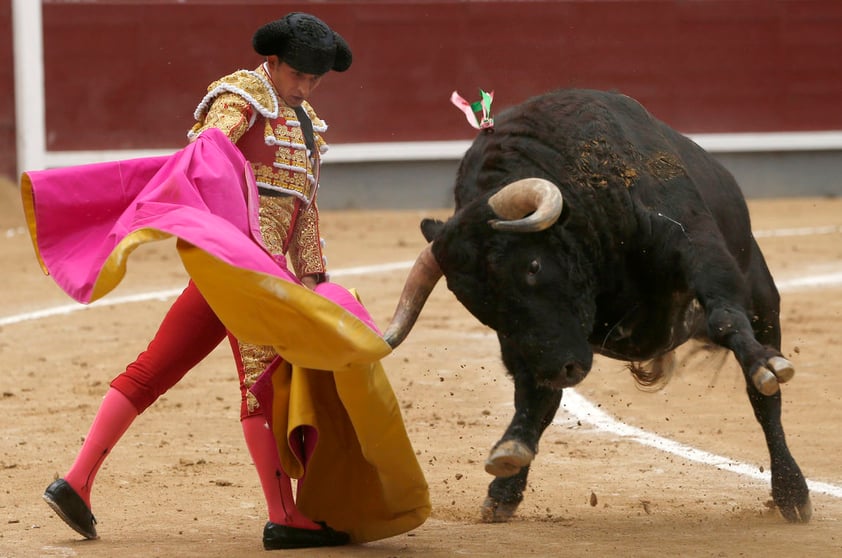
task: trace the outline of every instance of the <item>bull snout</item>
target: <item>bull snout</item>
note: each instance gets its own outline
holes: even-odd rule
[[[593,364],[593,353],[587,342],[577,343],[570,341],[568,336],[566,343],[559,343],[558,336],[537,335],[531,330],[525,335],[517,336],[498,333],[504,363],[512,375],[516,377],[521,374],[530,375],[536,385],[555,390],[576,386],[587,376]]]
[[[580,383],[588,374],[589,368],[581,362],[577,360],[570,360],[563,364],[560,370],[544,379],[542,384],[553,389],[560,389],[573,387]]]

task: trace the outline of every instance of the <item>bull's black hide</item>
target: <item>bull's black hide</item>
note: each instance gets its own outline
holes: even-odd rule
[[[411,273],[387,338],[395,346],[405,337],[433,284],[443,274],[454,296],[475,316],[498,333],[503,361],[515,384],[515,414],[509,427],[492,451],[485,468],[494,475],[482,513],[487,521],[508,520],[522,499],[527,476],[543,430],[550,424],[560,404],[563,388],[577,385],[590,371],[594,352],[630,363],[640,382],[657,383],[673,361],[673,350],[693,338],[731,350],[746,376],[748,395],[770,451],[773,498],[786,520],[808,521],[812,512],[806,482],[786,444],[782,427],[779,384],[792,378],[793,366],[780,354],[779,294],[752,233],[747,205],[733,177],[704,149],[653,117],[635,100],[617,93],[588,90],[561,90],[533,98],[498,115],[493,129],[480,132],[460,164],[455,185],[455,214],[445,222],[424,219],[421,229],[430,244]]]

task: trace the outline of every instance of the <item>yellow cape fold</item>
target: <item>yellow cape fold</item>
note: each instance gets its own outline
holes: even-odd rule
[[[271,374],[271,422],[284,470],[302,483],[297,507],[308,516],[350,534],[353,542],[366,542],[400,534],[423,524],[431,510],[428,486],[407,435],[397,400],[379,360],[392,350],[379,335],[350,312],[302,286],[269,275],[234,267],[181,241],[178,250],[188,272],[215,312],[237,338],[255,344],[273,345],[284,360]],[[296,428],[311,427],[318,433],[318,443],[306,467],[293,450]]]
[[[380,363],[357,365],[338,373],[300,368],[284,362],[272,375],[273,399],[272,422],[284,469],[302,484],[297,505],[304,514],[350,534],[353,541],[359,543],[390,537],[410,530],[422,524],[430,513],[428,486],[407,437],[396,400]],[[318,444],[305,468],[292,449],[296,428],[311,427],[318,432]]]
[[[216,314],[237,339],[248,343],[273,346],[284,359],[299,366],[322,370],[342,370],[352,365],[379,361],[391,352],[391,347],[373,330],[358,318],[338,305],[301,285],[267,274],[233,266],[180,240],[177,247],[184,266]]]

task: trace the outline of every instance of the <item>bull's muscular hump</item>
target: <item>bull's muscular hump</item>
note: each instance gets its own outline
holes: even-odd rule
[[[743,370],[750,402],[764,433],[771,459],[773,499],[784,517],[793,522],[810,520],[811,506],[806,481],[787,447],[781,423],[780,385],[792,378],[795,369],[780,353],[779,295],[753,235],[745,198],[730,173],[698,145],[651,116],[637,101],[617,93],[589,90],[559,90],[529,100],[496,116],[493,129],[481,131],[461,162],[455,182],[455,213],[446,221],[423,220],[422,231],[429,243],[411,272],[386,338],[395,347],[408,333],[434,285],[442,275],[458,300],[479,320],[497,332],[503,361],[515,384],[515,415],[487,461],[486,470],[495,476],[482,511],[487,521],[504,521],[517,511],[542,432],[552,422],[565,387],[575,386],[588,375],[595,352],[629,363],[639,382],[658,383],[673,365],[675,348],[693,339],[731,350]]]

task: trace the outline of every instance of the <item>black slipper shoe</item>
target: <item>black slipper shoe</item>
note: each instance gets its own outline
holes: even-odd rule
[[[318,522],[323,528],[315,530],[299,528],[268,522],[264,528],[263,543],[265,550],[288,549],[334,546],[341,546],[347,544],[351,537],[346,533],[332,529],[323,522]]]
[[[48,486],[44,494],[43,498],[47,503],[64,522],[78,533],[88,539],[97,539],[98,537],[95,526],[96,520],[91,511],[80,496],[76,492],[64,479],[58,479]]]

